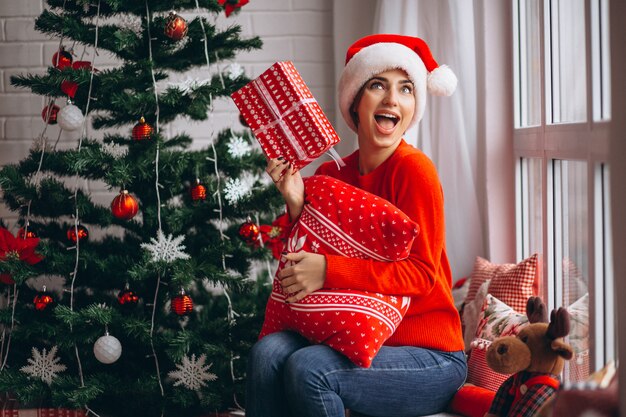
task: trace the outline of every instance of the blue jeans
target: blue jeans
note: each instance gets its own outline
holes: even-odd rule
[[[393,347],[383,346],[375,358],[370,368],[360,368],[344,356],[325,345],[311,345],[304,337],[292,332],[280,332],[268,335],[254,345],[249,357],[246,386],[246,417],[343,417],[345,408],[370,416],[393,417],[411,417],[441,412],[465,380],[467,367],[464,352],[443,352],[414,347]]]

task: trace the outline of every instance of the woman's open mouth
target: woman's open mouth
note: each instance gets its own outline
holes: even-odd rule
[[[387,134],[391,133],[399,122],[400,118],[395,114],[388,112],[382,112],[374,115],[374,116],[378,130],[383,134]]]

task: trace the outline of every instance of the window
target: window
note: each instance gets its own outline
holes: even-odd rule
[[[550,308],[566,306],[572,315],[572,327],[569,338],[576,351],[575,359],[569,362],[564,372],[565,379],[571,381],[583,379],[615,356],[615,336],[614,307],[608,292],[612,286],[608,184],[609,180],[608,153],[608,121],[610,117],[610,95],[608,21],[608,0],[513,0],[515,129],[514,146],[516,156],[517,236],[518,255],[520,259],[539,252],[542,260],[542,295]]]

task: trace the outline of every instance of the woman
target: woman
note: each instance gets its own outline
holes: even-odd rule
[[[386,262],[304,252],[286,254],[294,266],[282,268],[279,277],[288,302],[294,302],[323,287],[353,289],[412,297],[410,308],[396,331],[379,351],[370,368],[358,367],[336,351],[324,345],[311,345],[306,339],[292,332],[280,332],[265,336],[252,348],[248,369],[246,416],[344,416],[344,408],[372,416],[418,416],[441,412],[465,379],[466,367],[460,321],[451,296],[451,274],[445,248],[443,193],[434,165],[422,152],[407,144],[402,137],[408,128],[419,121],[423,114],[427,91],[441,95],[451,95],[456,85],[456,77],[448,68],[437,66],[427,46],[421,39],[396,35],[372,35],[358,41],[350,47],[338,87],[340,109],[347,124],[357,133],[359,149],[344,159],[346,166],[340,170],[331,162],[320,166],[316,173],[331,176],[375,194],[393,203],[419,225],[420,231],[406,261]],[[267,171],[284,197],[291,220],[297,219],[303,209],[304,187],[300,173],[279,158],[268,161]]]

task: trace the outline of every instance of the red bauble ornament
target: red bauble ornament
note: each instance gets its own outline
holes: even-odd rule
[[[4,284],[11,285],[15,284],[15,282],[12,278],[10,274],[6,273],[2,273],[1,275],[0,273],[0,283]]]
[[[205,200],[206,198],[206,187],[201,184],[199,179],[196,179],[196,185],[192,186],[190,191],[191,197],[193,201],[198,201]]]
[[[133,127],[132,134],[133,139],[137,141],[145,140],[150,138],[154,130],[152,126],[147,123],[143,117],[141,117],[138,123]]]
[[[260,232],[259,227],[248,218],[245,223],[241,225],[238,232],[240,237],[248,244],[253,244],[257,242]]]
[[[56,68],[61,69],[71,66],[73,59],[71,54],[63,49],[61,49],[55,53],[52,58],[52,63]]]
[[[111,204],[111,209],[112,213],[115,217],[120,219],[127,220],[132,219],[137,213],[139,208],[137,200],[132,196],[131,196],[127,190],[122,190],[119,195],[115,197]]]
[[[181,17],[174,12],[171,12],[168,17],[164,32],[166,36],[176,41],[181,39],[186,36],[188,29],[188,25],[184,18]]]
[[[119,305],[127,308],[136,306],[138,304],[139,298],[134,291],[130,290],[128,284],[127,284],[124,290],[120,290],[117,297]]]
[[[37,238],[37,234],[33,231],[32,225],[31,227],[30,224],[27,224],[27,227],[21,227],[18,231],[17,237],[20,239],[31,238]]]
[[[181,293],[173,298],[172,297],[171,304],[171,311],[178,315],[182,316],[190,314],[193,310],[193,301],[189,295],[185,294],[184,290],[181,290]]]
[[[51,125],[53,125],[57,123],[57,115],[60,109],[60,107],[56,105],[52,104],[53,105],[45,106],[42,112],[42,117],[44,121]]]
[[[50,294],[46,292],[46,288],[44,285],[42,293],[41,291],[34,297],[33,302],[36,310],[40,311],[44,311],[49,309],[55,302],[53,298]]]
[[[239,116],[239,120],[242,125],[246,127],[250,127],[249,126],[244,117],[241,113]]]
[[[92,68],[91,62],[89,61],[76,61],[72,64],[72,68],[75,69],[84,69],[91,70]],[[98,70],[94,69],[95,72],[98,72]]]
[[[84,240],[88,238],[89,234],[88,229],[82,225],[78,225],[78,227],[71,226],[67,231],[67,239],[75,243],[79,240]]]

